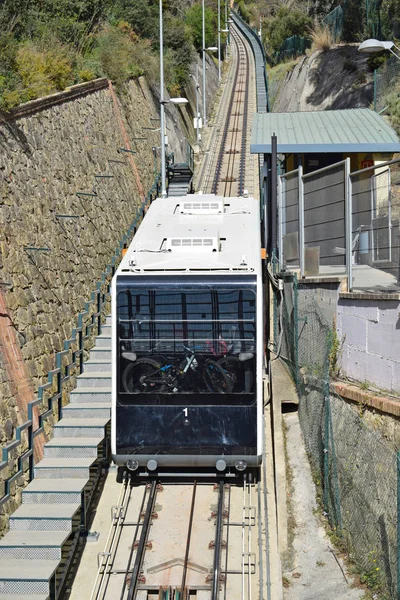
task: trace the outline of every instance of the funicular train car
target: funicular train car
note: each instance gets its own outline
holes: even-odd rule
[[[213,196],[190,195],[182,198],[156,199],[148,210],[114,277],[112,284],[112,345],[113,367],[112,412],[112,458],[119,467],[119,477],[125,469],[141,477],[155,473],[171,474],[199,472],[235,476],[258,467],[262,456],[262,433],[263,305],[259,202],[252,198],[225,198]]]

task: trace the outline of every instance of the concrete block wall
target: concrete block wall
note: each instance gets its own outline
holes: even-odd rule
[[[337,307],[337,334],[342,341],[341,374],[350,377],[362,382],[370,382],[381,389],[396,394],[400,392],[400,299],[382,300],[377,297],[373,299],[363,299],[340,298]]]

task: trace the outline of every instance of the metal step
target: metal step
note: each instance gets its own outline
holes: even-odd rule
[[[111,391],[110,387],[96,388],[95,389],[88,387],[81,387],[81,388],[70,393],[70,404],[79,403],[102,403],[109,402],[111,408]]]
[[[112,319],[111,315],[107,315],[106,318],[106,324],[111,325],[112,321]]]
[[[62,546],[71,533],[67,531],[35,531],[31,532],[23,531],[9,531],[0,541],[0,561],[3,559],[14,559],[19,560],[23,559],[38,560],[61,560],[62,556]]]
[[[112,358],[112,354],[111,349],[105,348],[99,348],[95,346],[95,347],[90,350],[90,360],[107,360],[111,362]],[[86,363],[84,363],[85,367]]]
[[[22,504],[71,504],[81,502],[83,491],[89,480],[76,478],[74,479],[33,479],[22,492]]]
[[[86,388],[90,387],[94,389],[101,388],[108,388],[111,392],[111,371],[106,372],[94,372],[88,373],[84,372],[77,377],[77,389]]]
[[[63,420],[67,419],[84,418],[92,419],[93,418],[110,418],[111,414],[111,403],[105,403],[84,402],[80,403],[71,403],[64,407],[63,406],[62,412]]]
[[[51,600],[49,594],[50,593],[44,594],[13,594],[11,595],[7,592],[3,594],[0,590],[0,600]]]
[[[111,360],[104,360],[96,358],[94,359],[90,358],[87,362],[84,363],[84,373],[103,372],[111,372]]]
[[[80,519],[81,502],[72,504],[52,505],[23,504],[11,515],[9,523],[11,531],[72,531],[74,517]]]
[[[0,560],[0,593],[12,596],[18,594],[27,594],[28,591],[34,594],[49,594],[49,582],[58,566],[59,561],[43,560],[12,560]]]
[[[36,479],[63,479],[61,478],[71,479],[76,478],[89,480],[90,476],[90,468],[97,460],[91,456],[86,458],[45,458],[34,466],[34,475]]]
[[[101,334],[102,336],[106,336],[107,335],[111,337],[111,322],[109,323],[106,322],[105,324],[102,324],[101,329]]]
[[[97,336],[96,341],[96,347],[99,348],[106,348],[111,350],[111,335],[106,334],[102,334],[99,336]]]
[[[100,418],[98,419],[90,417],[89,418],[83,419],[75,418],[77,419],[62,419],[54,426],[54,438],[70,437],[68,438],[77,437],[83,437],[87,438],[96,437],[104,437],[106,433],[105,428],[110,418]]]
[[[44,458],[74,458],[97,457],[99,453],[99,444],[103,441],[103,437],[96,438],[54,438],[44,445]]]

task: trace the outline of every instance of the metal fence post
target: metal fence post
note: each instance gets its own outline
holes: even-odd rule
[[[283,185],[282,181],[284,176],[279,174],[278,179],[278,196],[277,200],[278,204],[278,247],[277,256],[279,260],[280,265],[283,265],[283,188],[282,190]]]
[[[324,476],[323,493],[323,498],[324,508],[329,520],[329,460],[330,426],[330,400],[329,395],[324,395],[325,418],[324,431],[324,446],[323,450],[324,454],[323,461]]]
[[[353,256],[352,249],[352,187],[350,171],[350,158],[346,158],[345,163],[345,226],[346,230],[345,234],[346,246],[346,270],[348,282],[347,288],[349,292],[352,290],[352,260]]]
[[[304,276],[304,193],[303,170],[303,166],[299,164],[298,171],[298,190],[299,196],[298,200],[299,220],[299,253],[300,273],[300,277],[303,278]]]

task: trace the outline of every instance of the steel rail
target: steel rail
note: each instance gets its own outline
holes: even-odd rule
[[[197,483],[195,480],[193,484],[193,489],[191,507],[189,519],[188,531],[187,538],[186,548],[184,562],[181,589],[182,599],[184,592],[186,583],[186,579],[188,563],[190,546],[192,530],[193,526],[193,521],[195,501],[196,495]]]
[[[150,529],[151,519],[157,493],[157,482],[155,479],[151,484],[148,501],[142,527],[139,543],[137,549],[128,593],[127,600],[134,600],[137,594],[139,581],[139,576],[143,562],[146,545]],[[134,542],[131,549],[130,560],[134,550]],[[124,592],[124,588],[122,591],[121,600],[123,600]],[[130,561],[129,559],[127,572],[129,569]]]
[[[219,593],[220,575],[221,551],[222,539],[223,517],[224,495],[224,482],[222,479],[219,483],[219,492],[217,514],[216,525],[215,548],[213,567],[213,574],[212,589],[211,600],[218,600]]]
[[[214,180],[212,186],[212,193],[216,194],[220,178],[220,174],[222,166],[228,132],[229,124],[231,116],[234,99],[235,92],[235,88],[237,83],[239,72],[240,59],[239,50],[236,38],[233,38],[237,47],[237,56],[238,56],[232,89],[232,93],[229,102],[227,114],[227,117],[225,121],[222,138],[219,151],[215,173]]]
[[[126,509],[129,502],[128,483],[127,480],[121,488],[117,503],[111,510],[115,509],[115,514],[113,516],[104,551],[97,556],[102,558],[99,562],[98,569],[90,598],[90,600],[97,600],[104,598],[105,592],[103,588],[108,571],[108,567],[112,564],[112,559],[118,546],[118,540],[120,536],[121,527],[126,513]]]
[[[241,98],[238,96],[243,92],[234,90],[233,97],[236,95],[236,99],[234,101],[236,105],[233,121],[232,128],[233,136],[231,146],[235,152],[229,155],[226,175],[226,179],[223,196],[231,196],[232,194],[233,183],[235,169],[236,147],[239,135],[240,109]],[[239,91],[244,84],[243,77],[244,71],[242,57],[245,55],[243,42],[237,32],[233,32],[233,38],[237,47],[238,64],[239,70],[237,81],[236,82]],[[229,115],[226,124],[227,132],[231,124],[231,115]]]
[[[227,586],[228,564],[228,559],[229,537],[230,518],[231,496],[231,487],[229,484],[228,503],[227,519],[226,526],[227,527],[226,534],[226,545],[227,549],[225,559],[225,581],[224,600],[227,600]]]
[[[247,130],[249,103],[249,53],[247,45],[237,30],[233,29],[232,34],[236,50],[237,60],[232,90],[223,128],[222,138],[220,144],[211,192],[217,193],[219,185],[223,183],[223,196],[231,196],[233,192],[236,166],[236,154],[240,154],[239,163],[239,177],[237,195],[243,195],[246,167]],[[228,134],[231,130],[232,134],[231,145],[231,151],[226,161]],[[240,152],[236,148],[241,131]],[[221,182],[221,174],[224,167],[224,177],[225,181]]]

